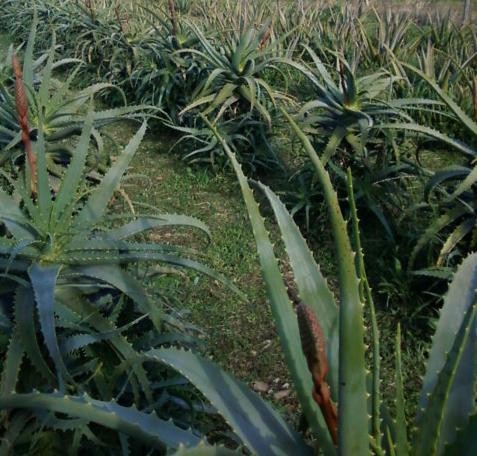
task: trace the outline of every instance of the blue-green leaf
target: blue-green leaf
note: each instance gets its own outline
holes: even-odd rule
[[[87,396],[65,396],[59,393],[47,394],[35,393],[31,394],[16,394],[0,396],[0,409],[15,409],[19,408],[40,409],[66,414],[73,417],[83,418],[90,421],[129,435],[158,449],[165,445],[171,448],[178,448],[182,445],[189,447],[196,446],[201,440],[198,436],[189,431],[179,428],[170,421],[166,421],[159,418],[154,414],[147,414],[139,411],[135,408],[124,407],[114,402],[105,402],[93,399]]]
[[[426,367],[426,372],[423,383],[416,422],[418,427],[426,427],[429,421],[428,412],[429,401],[437,387],[440,376],[446,365],[448,354],[452,351],[457,335],[461,329],[464,321],[476,302],[477,278],[477,252],[467,257],[458,269],[446,295]],[[463,428],[467,423],[470,414],[474,409],[475,384],[477,377],[475,354],[475,349],[477,342],[477,335],[475,321],[456,364],[454,375],[442,407],[437,444],[440,449],[446,443],[450,443],[455,439],[456,428]]]
[[[63,377],[70,378],[63,361],[59,348],[56,332],[54,310],[55,299],[54,298],[55,288],[60,269],[60,265],[44,265],[35,263],[31,265],[28,271],[35,297],[39,318],[41,330],[50,355],[54,361],[57,372],[59,386],[63,388]]]
[[[146,130],[147,126],[145,121],[135,135],[130,141],[113,166],[109,170],[103,178],[101,182],[92,194],[76,218],[76,223],[90,227],[95,225],[103,216],[108,204],[129,164],[141,142]]]
[[[312,453],[298,434],[289,427],[277,412],[249,388],[223,371],[211,362],[190,352],[170,348],[166,349],[151,350],[144,355],[148,358],[158,360],[172,367],[191,381],[204,395],[220,413],[253,453],[260,455],[306,455]]]

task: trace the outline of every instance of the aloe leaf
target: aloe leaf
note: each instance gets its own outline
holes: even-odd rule
[[[259,91],[259,87],[257,87],[257,84],[254,77],[244,77],[243,79],[247,86],[248,91],[250,94],[250,107],[251,111],[254,108],[257,96],[260,94],[256,93]]]
[[[473,230],[477,224],[477,217],[469,217],[456,227],[452,232],[447,238],[439,254],[436,264],[438,266],[442,266],[446,258],[449,254],[463,238]]]
[[[228,98],[232,96],[234,92],[237,87],[234,83],[226,83],[214,97],[209,106],[204,112],[205,116],[209,113],[214,109],[224,103]]]
[[[10,232],[17,239],[34,239],[35,237],[30,228],[27,219],[16,201],[9,195],[0,188],[0,218]]]
[[[101,182],[92,193],[87,202],[75,219],[75,223],[87,226],[93,226],[101,219],[114,192],[121,178],[125,172],[141,141],[145,133],[147,126],[145,121],[138,131],[128,144],[113,166],[109,169],[107,173],[103,178]]]
[[[9,394],[14,392],[18,381],[18,377],[23,359],[24,354],[24,350],[22,346],[18,327],[14,328],[3,362],[0,386],[0,392],[2,395]]]
[[[406,63],[402,63],[403,66],[416,74],[426,82],[435,92],[447,106],[451,109],[462,124],[475,136],[477,136],[477,124],[470,117],[466,115],[458,105],[439,87],[439,85],[423,73],[423,72],[411,65]]]
[[[463,193],[471,189],[471,188],[477,181],[477,164],[468,174],[465,178],[460,184],[449,198],[450,199],[456,198]]]
[[[313,384],[301,346],[299,330],[296,315],[287,293],[270,240],[257,204],[242,170],[229,146],[210,124],[210,127],[221,143],[229,158],[234,168],[240,184],[256,241],[258,253],[272,311],[289,370],[293,380],[301,406],[310,426],[319,438],[321,447],[326,455],[335,455],[336,451],[320,410],[312,397]]]
[[[182,110],[179,114],[179,116],[181,116],[185,113],[195,108],[204,104],[212,102],[216,96],[217,95],[213,94],[211,95],[205,96],[193,101]]]
[[[149,316],[148,315],[144,315],[112,331],[99,333],[81,334],[76,334],[64,339],[61,345],[61,349],[63,353],[70,353],[90,345],[110,339],[119,334],[130,329]]]
[[[240,74],[243,68],[241,68],[243,63],[244,57],[245,52],[249,46],[256,32],[253,27],[249,27],[246,32],[241,35],[239,42],[233,54],[232,59],[232,65],[235,71]]]
[[[214,80],[226,71],[224,68],[216,68],[211,71],[202,89],[201,90],[202,93],[206,93],[213,82]]]
[[[109,110],[96,111],[94,114],[94,122],[95,126],[102,126],[108,124],[108,123],[117,121],[119,118],[134,119],[140,119],[144,118],[146,110],[150,114],[154,112],[160,111],[160,109],[156,107],[148,105],[133,105],[129,106],[125,106],[117,108],[107,109]]]
[[[38,17],[36,5],[34,5],[33,12],[33,19],[25,52],[23,70],[23,78],[26,86],[33,87],[34,78],[33,71],[34,66],[33,63],[33,56],[35,40],[37,30],[38,22]]]
[[[155,251],[157,246],[151,244],[149,249],[144,245],[144,251],[136,251],[132,248],[130,252],[124,251],[117,255],[98,252],[90,252],[86,251],[82,256],[81,251],[75,255],[74,251],[65,257],[59,257],[66,264],[82,263],[86,265],[75,268],[77,273],[88,275],[92,270],[87,268],[96,268],[94,271],[99,274],[101,269],[109,267],[101,264],[108,263],[128,263],[140,261],[160,261],[175,266],[194,270],[221,282],[242,299],[246,301],[246,296],[231,280],[200,262],[187,258],[176,255]],[[68,271],[64,274],[74,273],[74,271]],[[120,273],[118,275],[124,277],[124,274]],[[114,275],[110,275],[112,280]]]
[[[327,87],[329,87],[335,97],[339,96],[340,92],[329,72],[327,71],[326,67],[316,54],[311,47],[305,45],[305,48],[311,57],[316,68],[317,72],[325,82]],[[311,82],[316,82],[315,85],[319,85],[314,77]]]
[[[206,233],[210,239],[211,235],[209,229],[205,224],[196,218],[177,214],[162,214],[156,217],[152,216],[141,217],[121,227],[110,230],[101,236],[110,239],[118,240],[127,238],[151,229],[163,227],[176,226],[187,226],[199,229]]]
[[[57,194],[53,210],[53,215],[52,219],[54,220],[69,206],[71,206],[71,202],[75,199],[77,190],[83,176],[88,150],[90,136],[93,124],[93,113],[91,109],[86,118],[80,139],[74,153],[71,161],[62,180],[61,186]]]
[[[201,253],[191,248],[184,247],[180,245],[153,243],[140,243],[129,241],[112,239],[106,236],[105,237],[89,239],[90,238],[81,239],[77,238],[68,246],[63,255],[58,255],[62,263],[74,265],[79,264],[92,264],[109,263],[108,258],[113,264],[124,262],[138,254],[137,261],[147,260],[149,255],[151,260],[161,260],[161,257],[154,257],[154,255],[163,255],[167,254],[174,255],[186,254],[197,255]]]
[[[466,425],[469,415],[474,410],[474,401],[469,399],[474,397],[476,376],[475,349],[477,338],[475,326],[464,339],[465,323],[475,306],[477,283],[477,252],[468,256],[459,267],[446,295],[426,367],[426,371],[420,396],[418,413],[416,417],[416,424],[422,431],[419,437],[424,438],[424,431],[429,437],[426,442],[421,439],[420,444],[423,452],[429,444],[438,445],[440,449],[444,443],[450,443],[454,440],[456,428],[462,428]],[[461,339],[461,346],[456,346],[458,337]],[[451,366],[453,371],[448,373]],[[438,417],[440,422],[435,423]],[[452,366],[448,364],[452,361]]]
[[[105,402],[93,399],[86,395],[80,396],[66,396],[59,393],[47,394],[34,393],[30,394],[16,394],[0,396],[0,409],[16,409],[20,408],[33,409],[41,409],[64,414],[74,417],[82,418],[128,435],[144,442],[156,448],[161,448],[165,445],[171,448],[177,448],[181,445],[191,447],[198,444],[202,440],[191,432],[178,427],[170,421],[165,421],[159,418],[154,414],[148,414],[141,412],[134,408],[125,407],[113,402]]]
[[[49,353],[55,364],[59,387],[63,389],[63,378],[71,379],[65,366],[59,348],[56,332],[54,312],[54,295],[57,278],[61,267],[57,265],[42,265],[34,262],[29,269],[28,273],[34,293],[40,323],[40,327]]]
[[[381,377],[380,378],[381,368],[380,338],[377,321],[375,307],[370,285],[367,277],[363,251],[361,243],[358,214],[354,194],[353,180],[351,169],[348,167],[346,176],[348,197],[350,208],[353,246],[356,252],[356,269],[360,282],[360,294],[362,302],[365,302],[369,310],[369,315],[371,322],[371,329],[372,333],[371,340],[372,355],[371,386],[371,433],[374,439],[376,449],[378,453],[383,450],[381,447],[382,443],[381,420],[382,410],[387,413],[381,401],[381,393],[380,389]]]
[[[46,149],[43,129],[39,128],[38,138],[35,149],[37,158],[37,175],[38,197],[38,210],[39,208],[38,221],[39,223],[45,230],[48,225],[51,213],[52,203],[51,194],[49,184],[49,179],[46,161]]]
[[[27,172],[22,175],[19,175],[17,179],[13,184],[15,188],[15,193],[24,204],[23,211],[29,214],[28,220],[29,220],[30,227],[38,232],[41,228],[42,215],[39,206],[33,200],[31,193],[31,189],[30,180],[28,176],[29,170],[27,166],[26,170]],[[38,220],[39,227],[34,226]],[[35,221],[31,224],[30,220]]]
[[[15,318],[23,347],[28,357],[37,370],[40,375],[47,380],[51,381],[54,377],[41,352],[36,334],[34,317],[35,303],[35,299],[31,287],[18,287],[16,292],[15,301]]]
[[[50,49],[48,53],[48,57],[46,65],[42,72],[42,77],[40,87],[38,93],[38,100],[39,106],[43,108],[46,114],[46,112],[49,104],[51,84],[51,79],[53,67],[55,53],[56,43],[56,35],[53,30]]]
[[[74,99],[74,103],[75,107],[79,107],[92,96],[106,89],[113,89],[118,92],[122,97],[123,103],[126,104],[126,98],[123,90],[118,86],[111,83],[105,82],[100,82],[91,85],[81,90]]]
[[[360,299],[359,284],[354,261],[354,254],[351,248],[346,226],[337,197],[328,174],[309,140],[286,111],[282,109],[284,115],[301,141],[313,164],[322,187],[330,215],[330,219],[334,236],[339,272],[340,296],[339,319],[339,332],[340,336],[339,349],[339,373],[338,430],[339,449],[342,454],[365,455],[369,454],[367,399],[364,335],[363,304]]]
[[[459,329],[453,341],[451,350],[445,356],[445,364],[437,375],[434,388],[430,394],[425,408],[417,422],[416,439],[414,451],[415,456],[424,456],[441,453],[445,444],[454,442],[457,429],[468,422],[470,410],[474,410],[475,361],[473,357],[470,364],[462,363],[465,352],[470,352],[475,358],[475,324],[477,312],[477,300],[466,309]],[[469,377],[472,377],[472,395],[466,395],[465,402],[457,396],[463,392],[468,393]],[[463,366],[468,378],[464,380],[464,384],[459,383],[459,369],[462,374]]]
[[[409,447],[407,435],[407,426],[405,414],[405,410],[404,387],[402,373],[401,348],[401,333],[400,326],[398,326],[396,337],[396,350],[395,373],[396,395],[395,405],[396,407],[395,434],[395,450],[397,455],[401,456],[405,456],[409,454]]]
[[[339,342],[337,338],[338,310],[334,297],[314,258],[312,253],[291,216],[282,202],[266,185],[258,184],[265,194],[270,202],[276,218],[294,274],[294,279],[297,285],[300,299],[315,312],[326,339],[328,348],[331,375],[338,373],[338,346]],[[332,383],[332,392],[337,393],[338,383],[337,375],[334,375]]]
[[[99,333],[106,333],[113,334],[117,329],[109,319],[102,316],[93,305],[86,301],[70,287],[61,287],[57,293],[57,299],[69,312],[79,316],[88,315],[88,322],[91,327]],[[154,402],[147,374],[145,370],[140,362],[139,355],[125,337],[120,334],[115,334],[108,341],[114,348],[115,351],[125,360],[133,360],[138,361],[133,364],[132,369],[140,384],[143,392],[150,404]],[[154,307],[150,313],[150,318],[154,319]],[[139,390],[134,396],[139,397]]]
[[[434,278],[440,280],[451,280],[454,272],[451,267],[432,267],[432,268],[410,271],[409,272],[410,275]]]
[[[343,139],[347,133],[347,129],[343,127],[339,126],[333,132],[327,143],[324,151],[321,158],[321,162],[323,163],[323,166],[325,166],[332,156],[335,154]]]
[[[80,59],[76,58],[64,58],[54,62],[53,67],[53,69],[56,69],[62,66],[63,66],[75,63],[79,65],[77,66],[81,66],[83,63],[84,62]]]
[[[413,132],[426,135],[436,139],[452,147],[466,155],[473,157],[477,157],[477,151],[462,142],[452,138],[432,128],[414,123],[404,123],[396,122],[394,123],[386,123],[378,124],[373,128],[386,129],[394,129]]]
[[[239,92],[260,114],[266,122],[269,127],[271,127],[272,123],[270,114],[266,107],[261,103],[257,101],[253,102],[254,100],[253,95],[249,88],[245,86],[239,86]]]
[[[233,95],[230,97],[223,103],[215,116],[213,123],[216,124],[221,118],[228,108],[238,101],[239,99],[237,96]],[[205,114],[210,111],[208,110],[207,110],[202,113]]]
[[[307,447],[299,435],[288,426],[278,413],[255,393],[249,390],[247,386],[236,380],[209,361],[189,352],[177,349],[171,348],[152,350],[145,353],[146,359],[155,359],[172,367],[192,382],[213,405],[252,452],[256,454],[270,454],[287,456],[291,454],[298,454],[303,455],[312,454],[311,448]]]
[[[434,189],[435,188],[444,182],[467,177],[469,174],[469,168],[464,166],[459,166],[455,165],[455,166],[448,167],[437,172],[431,177],[426,185],[424,192],[426,201],[429,197],[429,196]]]
[[[464,429],[461,429],[457,432],[457,436],[453,444],[445,448],[444,452],[444,456],[456,456],[473,455],[477,454],[477,414],[473,414],[470,418],[467,425]]]
[[[443,229],[461,217],[465,214],[468,214],[468,209],[464,206],[458,206],[453,208],[441,216],[434,220],[419,239],[410,255],[409,264],[409,270],[413,267],[417,255],[427,243],[431,241],[439,231]]]
[[[147,313],[149,305],[149,301],[145,291],[138,281],[130,274],[126,271],[117,266],[104,264],[106,265],[90,266],[80,266],[71,270],[65,269],[61,275],[67,277],[84,276],[93,278],[104,282],[111,285],[122,292],[136,302],[137,302],[143,312]]]
[[[260,87],[264,88],[269,100],[271,101],[274,106],[275,106],[275,100],[279,98],[285,100],[290,100],[290,98],[285,94],[275,91],[265,80],[261,79],[256,79],[256,80],[258,87],[259,95],[260,93]]]

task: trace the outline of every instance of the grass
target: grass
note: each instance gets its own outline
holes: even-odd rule
[[[288,375],[266,296],[255,246],[255,242],[242,199],[238,184],[232,175],[224,173],[216,175],[205,169],[191,169],[175,155],[168,152],[174,140],[166,134],[157,134],[146,137],[133,160],[128,179],[123,187],[137,211],[143,203],[156,207],[159,212],[179,213],[199,218],[209,226],[212,236],[211,244],[207,245],[191,233],[162,233],[162,236],[180,236],[185,245],[193,245],[205,253],[205,263],[232,279],[248,298],[245,302],[224,286],[201,275],[164,273],[155,282],[156,287],[174,298],[174,306],[188,314],[187,319],[204,331],[207,353],[222,366],[258,390],[268,386],[266,396],[273,400],[275,393],[289,389]],[[120,143],[126,142],[134,131],[135,125],[120,124],[110,128],[109,133]],[[283,399],[275,402],[294,413],[296,406],[293,397],[288,395]]]
[[[3,59],[4,54],[5,56],[10,45],[12,41],[10,36],[6,34],[0,33],[0,55]]]

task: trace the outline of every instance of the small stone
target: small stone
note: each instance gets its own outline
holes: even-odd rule
[[[275,393],[273,396],[276,401],[282,400],[289,396],[291,391],[288,389],[284,390],[282,390]]]
[[[255,381],[252,386],[255,391],[259,392],[264,393],[268,392],[269,388],[269,386],[267,383],[260,381]]]
[[[271,346],[272,342],[272,341],[268,339],[266,340],[262,343],[262,351],[265,351],[266,350]]]

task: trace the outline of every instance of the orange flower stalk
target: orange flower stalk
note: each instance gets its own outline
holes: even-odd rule
[[[17,116],[21,131],[21,137],[25,150],[30,170],[31,178],[31,190],[34,195],[36,192],[36,182],[37,170],[36,157],[34,154],[30,137],[30,132],[28,122],[28,103],[22,77],[22,71],[15,53],[12,59],[12,65],[15,78],[15,95]]]
[[[267,43],[270,38],[272,30],[273,25],[272,23],[263,36],[259,44],[259,50],[263,50]]]
[[[334,443],[337,444],[337,413],[336,408],[331,399],[330,387],[326,381],[326,377],[329,371],[329,367],[327,359],[325,337],[314,312],[309,307],[304,304],[297,305],[297,313],[302,349],[307,361],[308,367],[311,372],[314,386],[312,394],[315,401],[319,406],[321,410],[331,436]]]

